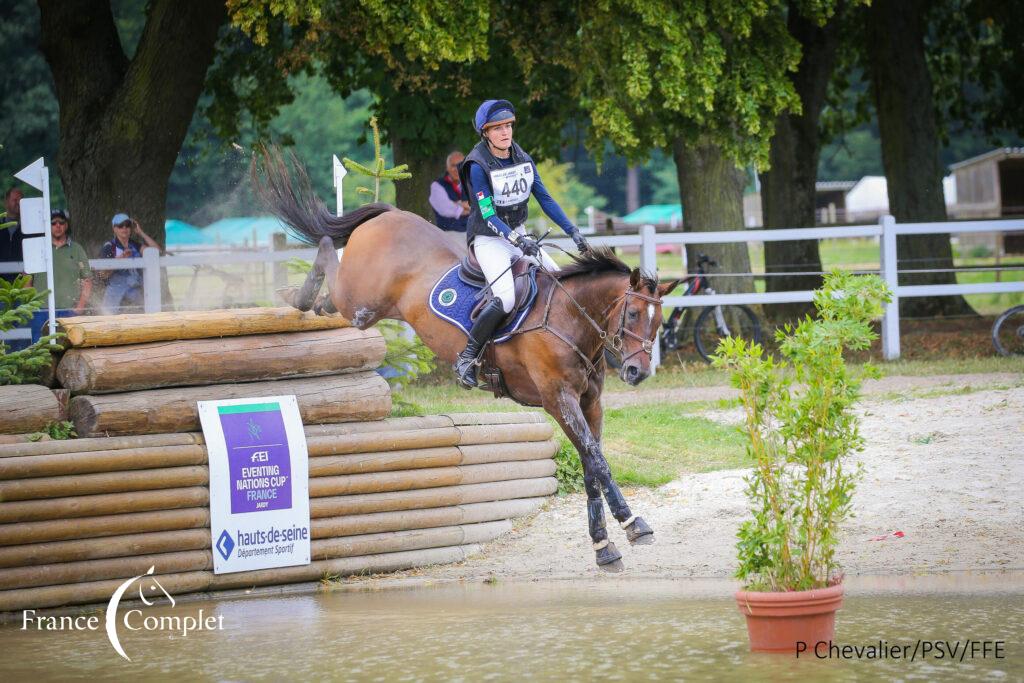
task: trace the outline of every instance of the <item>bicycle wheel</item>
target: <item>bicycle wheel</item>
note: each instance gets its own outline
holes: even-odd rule
[[[996,350],[1001,356],[1024,355],[1024,305],[1011,308],[1001,314],[996,320],[992,329],[992,340]]]
[[[684,307],[676,307],[662,324],[662,328],[659,336],[661,353],[663,357],[667,352],[676,350],[680,346],[681,338],[680,326],[684,311]]]
[[[758,318],[751,309],[745,306],[716,306],[704,308],[697,319],[694,328],[694,341],[698,352],[706,362],[711,363],[711,355],[715,353],[719,343],[723,338],[739,336],[751,343],[759,343],[761,339],[761,326]],[[716,311],[720,311],[721,315],[716,315]]]

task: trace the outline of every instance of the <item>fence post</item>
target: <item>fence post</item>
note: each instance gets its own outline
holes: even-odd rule
[[[882,323],[882,344],[883,356],[885,360],[897,360],[900,356],[900,333],[898,283],[898,265],[896,223],[895,218],[890,215],[882,215],[879,220],[882,233],[880,240],[880,263],[883,277],[892,294],[892,301],[885,305]]]
[[[272,284],[274,291],[286,287],[288,278],[287,267],[287,263],[283,261],[275,261],[273,264],[273,280]],[[271,248],[271,252],[280,252],[285,250],[287,237],[286,233],[273,233],[272,237]],[[270,299],[273,300],[274,294],[272,291]]]
[[[146,247],[142,251],[143,269],[144,309],[146,313],[153,313],[160,312],[162,308],[161,276],[160,267],[160,252],[158,248]]]
[[[647,224],[640,227],[639,233],[641,238],[640,261],[640,268],[650,274],[657,275],[656,231],[653,225]],[[656,335],[651,356],[651,375],[656,374],[656,369],[660,362],[660,340]]]

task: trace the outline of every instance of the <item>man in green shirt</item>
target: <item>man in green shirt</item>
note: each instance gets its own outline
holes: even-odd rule
[[[75,315],[83,314],[88,304],[92,289],[91,272],[86,254],[82,246],[72,241],[68,235],[68,221],[66,213],[62,210],[56,210],[51,213],[51,231],[53,255],[55,309],[71,310]],[[46,272],[33,275],[33,287],[39,290],[48,289]]]

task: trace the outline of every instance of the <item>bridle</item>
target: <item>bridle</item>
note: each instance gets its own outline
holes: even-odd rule
[[[541,266],[538,271],[548,276],[555,285],[549,289],[546,299],[544,314],[539,324],[513,332],[511,336],[536,331],[545,331],[551,334],[571,348],[587,367],[587,377],[597,372],[595,360],[600,354],[589,356],[574,342],[548,323],[555,291],[559,289],[576,308],[587,322],[594,328],[602,342],[601,351],[609,351],[623,364],[638,354],[645,353],[651,358],[658,330],[656,325],[650,338],[642,337],[626,327],[626,316],[628,300],[632,297],[650,304],[661,304],[661,299],[629,288],[606,307],[601,315],[608,324],[609,312],[620,303],[619,324],[615,332],[610,336],[604,327],[597,322],[576,300],[561,283],[558,277]],[[627,356],[622,355],[626,337],[641,342],[640,348]]]
[[[624,294],[619,297],[606,307],[602,315],[607,319],[608,312],[620,301],[622,302],[620,309],[619,326],[615,334],[605,344],[605,348],[609,348],[613,353],[617,354],[620,364],[624,364],[634,356],[640,353],[646,353],[650,360],[658,330],[657,326],[653,325],[653,314],[650,318],[649,324],[654,328],[651,338],[642,337],[626,327],[626,318],[629,298],[636,298],[649,304],[661,304],[661,299],[629,288]],[[627,356],[621,356],[626,336],[640,342],[641,347]]]

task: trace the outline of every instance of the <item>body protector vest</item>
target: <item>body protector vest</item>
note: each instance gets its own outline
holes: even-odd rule
[[[470,244],[477,235],[501,236],[500,230],[488,224],[488,219],[495,215],[513,230],[525,223],[528,213],[528,204],[534,180],[533,159],[513,141],[509,159],[499,160],[490,152],[487,142],[482,140],[472,150],[460,167],[460,179],[471,208],[468,218],[467,239]],[[487,177],[490,188],[473,188],[470,181],[469,167],[470,161],[479,164]],[[492,207],[481,210],[477,194],[482,189],[489,190],[492,197]]]

